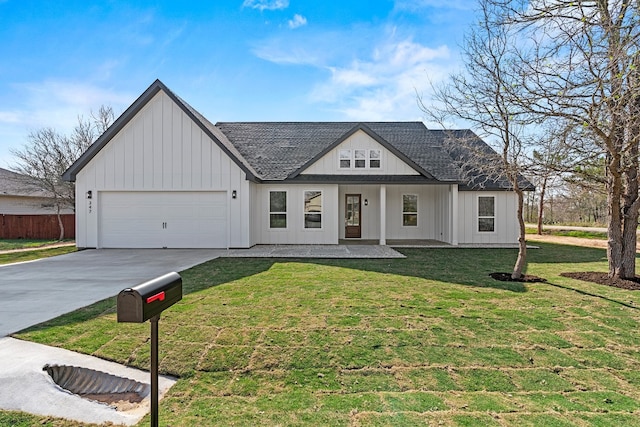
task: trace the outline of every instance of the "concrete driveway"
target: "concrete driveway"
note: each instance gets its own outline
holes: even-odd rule
[[[0,338],[7,335],[117,294],[120,290],[172,271],[178,272],[225,254],[227,250],[198,249],[101,249],[99,250],[86,250],[30,262],[0,266]]]

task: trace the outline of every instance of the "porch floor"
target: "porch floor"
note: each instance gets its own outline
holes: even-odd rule
[[[386,239],[386,246],[397,248],[495,248],[506,248],[510,249],[519,247],[517,243],[509,244],[466,244],[452,245],[448,243],[431,239]],[[379,245],[379,240],[375,239],[340,239],[338,244],[347,246],[356,245]],[[528,248],[537,248],[537,246],[527,245]]]
[[[429,239],[386,239],[386,246],[395,247],[414,247],[418,248],[427,247],[431,248],[452,247],[453,246],[445,242]],[[379,245],[379,240],[375,239],[339,239],[339,245]]]

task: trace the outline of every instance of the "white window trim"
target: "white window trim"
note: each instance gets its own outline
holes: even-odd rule
[[[477,197],[476,222],[476,228],[475,226],[476,233],[483,234],[495,234],[497,229],[496,200],[496,195],[486,195],[478,194]],[[480,198],[493,198],[493,216],[480,216]],[[493,218],[493,231],[481,231],[479,221],[483,218]]]
[[[406,228],[414,229],[418,228],[419,224],[419,195],[416,193],[403,193],[401,196],[401,227]],[[404,212],[404,196],[416,196],[416,212]],[[416,214],[416,225],[404,225],[404,214]]]
[[[322,231],[324,227],[324,220],[323,216],[324,206],[324,191],[319,189],[305,189],[302,193],[302,228],[305,232],[312,231],[310,232],[317,231]],[[316,212],[310,213],[305,212],[305,201],[307,192],[320,192],[321,203],[320,208],[320,212]],[[305,227],[306,221],[306,214],[320,214],[320,228],[309,228]]]
[[[338,152],[338,169],[345,170],[349,170],[353,169],[353,159],[354,153],[353,155],[353,150],[349,149],[340,149]],[[344,152],[348,152],[349,156],[349,167],[342,167],[341,164],[342,159],[343,161],[341,154]]]
[[[367,152],[367,167],[368,169],[377,170],[382,170],[383,161],[382,160],[383,158],[381,149],[368,149]],[[380,166],[375,168],[371,167],[371,162],[372,158],[371,157],[371,153],[372,151],[376,151],[379,153],[379,157],[377,159],[373,159],[373,160],[377,160],[380,162]]]
[[[338,170],[346,170],[357,171],[368,170],[379,171],[383,170],[383,149],[365,148],[357,148],[353,149],[338,149]],[[364,151],[365,155],[364,159],[365,163],[365,167],[356,167],[355,151]],[[379,158],[373,160],[378,160],[381,166],[372,168],[371,165],[371,152],[376,150],[379,154]],[[350,153],[349,154],[349,167],[342,167],[340,163],[342,159],[341,154],[346,152]]]
[[[290,222],[289,213],[289,194],[288,190],[278,189],[269,189],[267,199],[268,213],[267,224],[269,231],[288,231]],[[284,192],[286,200],[285,208],[285,212],[272,212],[271,209],[270,197],[272,192]],[[275,228],[271,227],[271,214],[286,214],[286,226],[283,228]]]

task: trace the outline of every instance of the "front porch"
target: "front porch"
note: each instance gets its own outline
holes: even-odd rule
[[[338,197],[339,223],[339,244],[372,244],[402,247],[449,247],[458,245],[458,191],[457,184],[442,184],[422,185],[408,184],[404,185],[380,184],[376,185],[366,184],[339,185]]]

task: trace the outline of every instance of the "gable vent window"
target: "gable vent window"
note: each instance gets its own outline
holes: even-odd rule
[[[353,150],[339,150],[339,169],[381,169],[381,150],[377,149],[355,149]]]
[[[369,150],[369,167],[373,169],[374,168],[380,168],[381,166],[381,162],[380,157],[381,155],[380,150]]]
[[[269,194],[270,199],[269,202],[269,227],[273,229],[283,229],[287,227],[287,195],[286,191],[270,191]]]
[[[366,166],[366,150],[360,150],[356,149],[354,158],[355,162],[355,168],[365,168]]]
[[[322,191],[304,191],[304,228],[311,229],[322,228]]]
[[[351,150],[340,150],[339,153],[339,167],[342,169],[350,169],[351,167]]]

